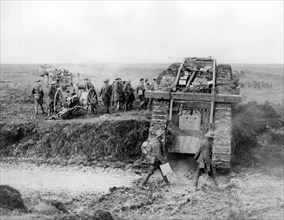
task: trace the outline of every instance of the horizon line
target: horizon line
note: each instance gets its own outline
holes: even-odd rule
[[[126,63],[120,62],[80,62],[82,63],[78,62],[47,62],[29,63],[16,63],[12,62],[10,63],[0,63],[0,65],[10,65],[14,64],[15,65],[30,65],[55,64],[74,64],[78,65],[95,64],[168,64],[177,63],[175,62],[124,62]],[[222,64],[229,63],[227,64],[237,65],[241,64],[242,65],[283,65],[284,67],[284,62],[282,63],[245,63],[223,62],[219,62]]]

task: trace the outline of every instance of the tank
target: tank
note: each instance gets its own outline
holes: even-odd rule
[[[241,97],[239,94],[238,78],[232,74],[231,66],[223,64],[217,65],[216,59],[211,57],[199,58],[194,57],[192,58],[186,58],[180,63],[174,63],[166,70],[159,74],[157,79],[158,87],[158,91],[147,91],[146,97],[154,99],[152,109],[152,117],[149,132],[148,140],[155,137],[157,130],[162,130],[166,132],[163,138],[164,146],[164,150],[168,153],[195,154],[205,133],[209,130],[215,131],[215,136],[213,146],[213,153],[212,157],[213,167],[220,172],[227,172],[230,170],[231,150],[231,109],[233,104],[241,102]],[[142,149],[147,155],[148,149]]]

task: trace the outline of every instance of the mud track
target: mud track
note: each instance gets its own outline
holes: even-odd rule
[[[175,170],[176,174],[170,177],[171,185],[166,187],[157,172],[150,180],[148,188],[142,189],[136,186],[142,176],[135,174],[135,170],[110,169],[76,166],[43,165],[39,166],[29,163],[23,163],[18,164],[14,162],[1,162],[1,184],[8,184],[21,191],[24,202],[31,214],[2,211],[0,215],[7,219],[60,219],[69,216],[81,215],[97,210],[109,210],[116,219],[203,219],[207,217],[214,219],[283,219],[283,176],[268,175],[260,171],[252,170],[238,174],[232,173],[226,176],[217,176],[220,186],[216,188],[206,176],[201,177],[198,192],[193,189],[193,179]],[[61,204],[60,209],[55,209],[51,204]]]

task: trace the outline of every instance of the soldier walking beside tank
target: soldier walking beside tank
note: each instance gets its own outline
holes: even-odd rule
[[[149,169],[141,184],[140,185],[141,187],[145,186],[149,178],[154,174],[155,170],[159,169],[160,172],[166,184],[169,184],[169,182],[166,176],[164,176],[161,170],[160,165],[166,163],[166,159],[162,152],[162,141],[161,143],[162,136],[164,133],[163,131],[159,130],[156,133],[156,138],[152,139],[149,144],[151,147],[150,154],[152,155],[151,164]]]
[[[205,139],[203,139],[200,145],[200,147],[196,153],[194,157],[194,159],[198,162],[198,166],[194,184],[194,185],[197,190],[198,184],[198,180],[200,176],[204,173],[208,173],[208,174],[212,179],[215,185],[218,186],[218,184],[213,171],[212,162],[212,147],[214,135],[214,132],[210,131],[208,131],[205,135]]]
[[[101,94],[104,105],[105,106],[107,110],[106,113],[108,114],[110,113],[109,110],[111,102],[112,89],[110,85],[109,84],[109,79],[106,79],[104,82],[104,84],[101,89],[100,96]]]
[[[56,86],[56,82],[54,81],[50,83],[52,84],[51,85],[48,91],[48,116],[52,116],[51,115],[54,111],[54,100],[55,94],[57,90]]]
[[[35,115],[38,115],[38,106],[40,106],[42,111],[42,114],[45,114],[45,112],[43,108],[43,100],[44,94],[41,84],[40,85],[41,81],[39,79],[37,82],[36,80],[36,85],[34,86],[32,90],[32,94],[34,95],[35,101]]]

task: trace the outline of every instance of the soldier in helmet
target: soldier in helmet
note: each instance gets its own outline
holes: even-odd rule
[[[114,101],[116,105],[116,112],[117,112],[123,107],[124,97],[123,90],[123,86],[121,78],[117,78],[113,86],[113,91]]]
[[[146,103],[145,96],[145,92],[144,79],[142,78],[141,77],[140,82],[136,89],[137,93],[137,97],[138,97],[140,101],[139,110],[143,109],[144,108],[145,108]]]
[[[131,85],[131,81],[130,80],[126,80],[126,81],[123,88],[124,95],[125,101],[124,106],[124,110],[127,111],[131,109],[132,104],[134,100],[133,99],[133,89]],[[135,100],[135,97],[134,98]]]
[[[208,173],[208,174],[212,179],[215,185],[218,186],[218,185],[217,181],[213,172],[212,163],[212,149],[213,139],[215,136],[213,131],[208,131],[205,135],[205,139],[203,139],[200,145],[200,147],[196,153],[194,157],[194,159],[198,162],[198,166],[194,184],[195,188],[199,187],[198,186],[198,180],[200,176],[204,173]]]
[[[52,80],[51,85],[48,91],[48,116],[51,116],[54,112],[54,100],[55,94],[57,90],[57,84],[54,80],[53,82]]]
[[[102,98],[104,105],[106,108],[106,113],[109,114],[110,112],[109,110],[111,102],[112,89],[110,85],[109,84],[109,79],[105,79],[107,80],[104,80],[104,84],[101,89],[100,94],[101,97],[102,95]]]
[[[163,155],[162,150],[162,141],[161,143],[162,136],[164,133],[164,131],[158,130],[156,133],[156,137],[150,141],[149,145],[151,145],[151,150],[150,150],[153,157],[152,158],[150,167],[148,171],[141,184],[140,185],[141,187],[145,186],[149,178],[154,174],[155,170],[159,169],[160,172],[166,184],[169,184],[169,182],[166,176],[164,176],[161,170],[160,165],[166,163],[166,157]]]
[[[43,100],[44,94],[41,84],[41,80],[38,80],[34,86],[32,90],[32,94],[34,95],[35,99],[35,113],[37,116],[38,112],[38,107],[39,105],[41,109],[43,114],[45,114],[45,112],[43,108]]]

